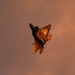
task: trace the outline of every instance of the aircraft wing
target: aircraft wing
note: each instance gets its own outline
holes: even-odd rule
[[[44,34],[46,37],[48,35],[51,28],[51,24],[50,24],[46,26],[41,28],[41,30]]]
[[[33,52],[33,54],[37,52],[40,48],[40,44],[35,40],[34,41]]]

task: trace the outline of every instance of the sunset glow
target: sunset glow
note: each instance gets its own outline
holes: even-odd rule
[[[0,3],[0,75],[75,75],[75,1],[73,0],[1,0]],[[51,29],[50,33],[52,34],[52,38],[45,46],[43,54],[39,55],[38,51],[34,56],[32,53],[33,45],[32,45],[34,40],[32,36],[31,31],[29,27],[29,23],[33,23],[36,27],[36,25],[41,28],[42,27],[48,25],[46,24],[51,24]]]

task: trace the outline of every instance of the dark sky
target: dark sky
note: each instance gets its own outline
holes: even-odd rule
[[[75,75],[75,1],[73,0],[0,0],[0,75]],[[32,44],[34,40],[32,36],[31,31],[29,25],[29,23],[31,23],[40,27],[40,28],[49,24],[53,25],[52,26],[51,33],[53,37],[52,38],[45,46],[44,52],[40,55],[38,51],[34,56],[32,53],[33,46]]]

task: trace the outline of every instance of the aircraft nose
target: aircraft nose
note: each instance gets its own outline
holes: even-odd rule
[[[29,23],[30,28],[32,29],[32,25],[33,24]]]
[[[29,22],[30,28],[32,26],[31,22],[30,24]]]
[[[35,28],[34,27],[30,22],[29,24],[31,29]]]

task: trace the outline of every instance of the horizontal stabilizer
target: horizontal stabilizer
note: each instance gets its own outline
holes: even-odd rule
[[[47,36],[47,41],[51,40],[52,36],[52,34],[51,34]]]

